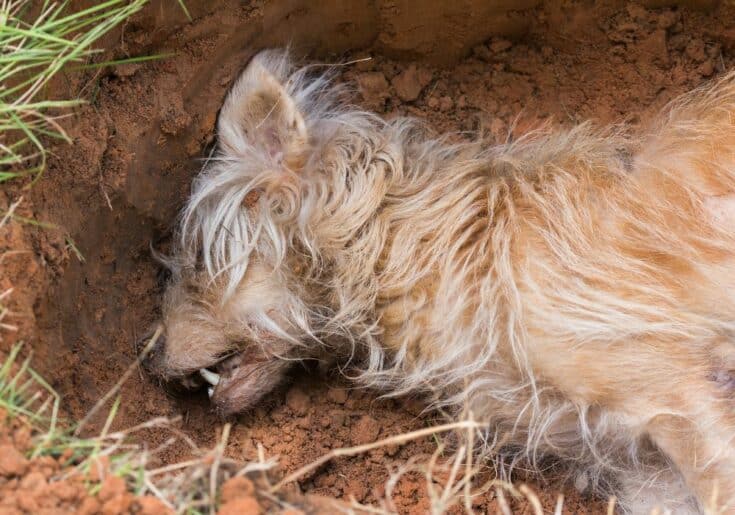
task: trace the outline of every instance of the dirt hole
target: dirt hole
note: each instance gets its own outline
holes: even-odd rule
[[[155,2],[111,40],[115,55],[140,55],[172,51],[175,56],[143,65],[126,65],[59,88],[85,88],[94,100],[67,123],[75,144],[58,147],[46,176],[26,197],[22,212],[60,225],[59,231],[16,226],[3,244],[29,250],[31,254],[7,259],[1,281],[17,288],[13,309],[22,314],[20,334],[31,343],[37,368],[63,396],[68,416],[79,420],[134,360],[134,342],[157,316],[161,283],[148,246],[163,244],[212,139],[217,110],[232,79],[257,49],[291,42],[296,56],[333,63],[368,57],[373,58],[341,68],[341,79],[356,86],[356,102],[387,117],[405,115],[423,118],[434,130],[469,137],[478,130],[489,131],[499,143],[547,120],[563,126],[586,120],[639,123],[679,94],[732,67],[735,33],[724,21],[733,19],[733,8],[707,1],[630,3],[614,2],[521,2],[512,10],[481,2],[426,2],[418,16],[411,13],[410,2],[345,2],[316,7],[308,2],[186,1],[195,21],[188,23],[173,2]],[[227,452],[246,461],[254,458],[258,442],[288,472],[332,449],[422,427],[431,422],[417,399],[377,400],[374,392],[353,390],[337,376],[317,377],[304,372],[295,374],[292,386],[273,395],[264,406],[237,420]],[[430,439],[397,448],[388,448],[329,464],[301,482],[303,490],[370,503],[380,497],[389,470],[413,456],[433,453],[436,443]],[[140,373],[124,385],[118,426],[130,426],[152,417],[183,415],[183,429],[201,445],[213,444],[219,422],[211,416],[205,395],[171,396]],[[427,508],[419,478],[409,476],[401,482],[394,498],[399,511],[420,513]],[[602,507],[566,488],[568,510],[597,512]],[[539,485],[545,505],[553,506],[559,485]],[[495,511],[489,496],[477,499],[477,509]],[[181,459],[184,448],[171,448],[165,459]],[[152,431],[145,436],[153,447],[164,437]],[[0,343],[4,351],[14,342],[7,338]]]

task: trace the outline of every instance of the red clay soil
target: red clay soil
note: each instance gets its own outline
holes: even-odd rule
[[[16,314],[17,333],[4,333],[0,351],[22,338],[33,349],[35,366],[63,397],[68,418],[79,419],[116,382],[135,357],[134,341],[156,320],[162,284],[148,246],[165,249],[173,222],[212,139],[217,110],[229,84],[257,48],[294,41],[295,54],[324,62],[342,62],[369,56],[373,59],[342,67],[342,79],[356,84],[356,102],[385,116],[408,115],[422,118],[438,132],[454,132],[460,138],[485,129],[500,143],[549,118],[561,126],[584,121],[642,123],[669,100],[732,67],[735,42],[733,8],[711,2],[647,2],[647,7],[615,1],[529,3],[524,11],[504,11],[490,21],[487,35],[465,20],[455,45],[430,45],[426,34],[398,30],[407,22],[406,2],[379,2],[378,14],[334,6],[331,19],[297,2],[187,2],[195,20],[187,22],[174,2],[158,2],[129,22],[111,44],[111,58],[175,51],[175,56],[143,65],[130,65],[60,82],[59,92],[82,90],[93,101],[66,123],[74,145],[57,147],[45,177],[30,190],[0,190],[0,206],[24,196],[18,214],[58,225],[54,230],[13,223],[0,232],[0,255],[8,250],[25,252],[2,257],[0,292],[13,285],[16,290],[7,303]],[[335,448],[362,443],[427,426],[435,420],[416,399],[379,400],[376,392],[353,390],[339,377],[306,370],[294,375],[292,385],[273,394],[262,407],[236,420],[227,454],[245,461],[256,459],[258,444],[287,473]],[[379,502],[391,471],[412,457],[430,456],[437,444],[431,438],[329,463],[299,481],[301,490],[366,503]],[[183,416],[182,428],[200,445],[213,445],[220,423],[209,410],[206,394],[174,394],[163,390],[142,373],[133,375],[122,389],[122,404],[116,423],[121,428],[158,416]],[[414,474],[401,479],[393,496],[397,512],[418,514],[429,509],[422,478]],[[599,512],[604,506],[554,482],[538,486],[544,505],[551,508],[561,487],[570,513]],[[491,493],[475,500],[478,511],[496,511],[496,501]],[[167,436],[152,430],[144,436],[152,448]],[[163,460],[185,459],[184,447],[169,450]],[[430,31],[439,21],[432,17],[423,30]],[[325,25],[333,30],[334,41],[324,35]],[[518,503],[517,513],[531,510],[525,503]],[[483,2],[438,2],[476,6]],[[446,30],[437,32],[436,41],[446,40]]]
[[[34,437],[44,436],[33,431],[28,419],[23,416],[11,416],[0,407],[0,515],[21,515],[25,513],[36,515],[173,515],[174,511],[154,495],[136,495],[130,483],[116,473],[122,465],[117,457],[101,455],[87,462],[88,467],[81,467],[86,457],[71,445],[63,451],[44,452],[34,456]],[[275,496],[266,494],[268,476],[255,472],[235,476],[240,466],[231,463],[220,463],[216,473],[219,484],[217,514],[222,515],[257,515],[261,513],[277,513],[281,515],[304,515],[308,513],[332,513],[339,502],[330,498],[284,491]],[[201,464],[208,485],[214,460],[205,461]],[[177,493],[169,492],[175,498]]]
[[[92,467],[92,473],[84,475],[73,473],[72,448],[57,457],[41,456],[30,460],[26,456],[32,447],[32,434],[27,421],[21,417],[10,418],[4,410],[0,408],[0,515],[20,515],[24,513],[57,515],[72,514],[80,515],[136,513],[143,515],[162,515],[170,512],[162,502],[153,496],[136,497],[128,491],[124,480],[109,474],[109,462],[100,459],[99,466]]]

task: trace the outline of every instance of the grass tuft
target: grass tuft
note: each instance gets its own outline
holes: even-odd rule
[[[149,0],[108,0],[77,12],[69,12],[67,2],[20,0],[1,0],[0,5],[0,183],[20,177],[33,176],[39,178],[46,166],[47,150],[43,143],[44,138],[70,141],[59,122],[65,111],[82,103],[82,99],[50,100],[43,97],[49,82],[66,65],[82,65],[98,52],[93,46],[100,38],[141,9]],[[138,62],[145,58],[137,58]]]
[[[123,478],[129,490],[136,495],[153,495],[176,513],[196,514],[213,512],[222,483],[233,476],[267,472],[276,464],[272,461],[263,461],[244,465],[223,455],[229,435],[229,425],[225,425],[218,445],[212,450],[202,450],[189,438],[176,428],[179,420],[160,417],[126,429],[113,431],[112,426],[120,407],[121,399],[116,397],[98,434],[87,437],[79,437],[76,430],[83,424],[69,424],[60,417],[60,395],[30,367],[31,357],[20,360],[23,344],[17,344],[0,363],[0,408],[9,420],[18,419],[32,430],[33,443],[27,454],[32,459],[42,456],[65,457],[64,467],[58,479],[65,479],[78,474],[85,478],[89,493],[94,496],[100,489],[100,480],[109,474]],[[189,447],[192,458],[183,462],[155,467],[160,453],[178,441],[184,442]],[[136,443],[133,435],[154,428],[168,430],[173,435],[157,448],[150,449],[143,443]]]

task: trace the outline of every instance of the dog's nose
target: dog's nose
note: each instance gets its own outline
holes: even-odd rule
[[[136,350],[139,356],[142,356],[141,364],[148,374],[157,376],[162,374],[162,366],[165,349],[165,336],[162,325],[158,324],[152,328],[136,342]]]

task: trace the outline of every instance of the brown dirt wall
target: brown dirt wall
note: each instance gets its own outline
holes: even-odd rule
[[[3,208],[23,195],[18,214],[55,224],[57,228],[42,228],[13,222],[0,232],[0,292],[11,286],[16,289],[8,301],[18,333],[2,333],[0,352],[22,339],[34,354],[34,365],[63,397],[67,417],[78,420],[115,383],[135,357],[134,342],[157,317],[161,290],[160,272],[149,254],[150,245],[165,248],[171,227],[212,139],[217,110],[232,79],[259,48],[290,44],[296,57],[334,64],[368,56],[373,59],[343,67],[340,79],[355,84],[355,101],[387,117],[405,115],[420,117],[438,132],[452,132],[459,138],[486,129],[500,142],[548,119],[561,126],[590,119],[600,123],[642,123],[672,98],[731,68],[735,50],[734,7],[708,0],[683,2],[541,1],[434,0],[420,3],[407,0],[302,2],[295,0],[256,2],[186,0],[194,21],[188,22],[174,1],[155,1],[110,39],[107,59],[172,51],[170,58],[58,81],[56,94],[81,93],[92,100],[65,122],[74,144],[56,147],[45,177],[29,190],[13,184],[0,193]],[[282,469],[289,472],[332,449],[415,429],[434,422],[417,399],[380,400],[375,392],[353,389],[335,374],[324,376],[305,369],[254,412],[241,416],[234,427],[228,454],[244,460],[254,459],[258,443],[268,456],[279,456]],[[299,482],[304,491],[369,503],[379,500],[390,471],[413,456],[432,454],[437,442],[429,439],[330,463]],[[140,372],[123,387],[118,426],[131,426],[152,417],[183,415],[183,429],[201,445],[213,444],[218,424],[203,394],[179,395],[166,392]],[[428,509],[421,478],[410,476],[400,482],[394,500],[403,513],[419,513]],[[598,511],[601,507],[566,488],[568,511],[578,513]],[[546,505],[553,506],[559,486],[554,482],[539,485]],[[477,500],[478,511],[496,509],[491,494]],[[186,457],[184,447],[169,450],[165,461]],[[153,447],[165,437],[151,430],[145,437]]]

